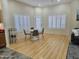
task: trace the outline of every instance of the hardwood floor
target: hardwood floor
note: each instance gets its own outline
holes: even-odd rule
[[[11,48],[17,51],[26,55],[26,56],[30,56],[34,59],[66,59],[66,55],[68,47],[69,42],[68,37],[67,37],[63,35],[45,35],[43,40],[43,38],[40,38],[40,40],[34,41],[32,41],[29,39],[25,41],[24,38],[22,41],[21,39],[17,41],[17,43],[11,45],[10,48]]]

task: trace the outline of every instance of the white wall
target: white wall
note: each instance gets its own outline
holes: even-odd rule
[[[30,6],[28,6],[22,3],[14,1],[9,1],[9,9],[11,17],[10,15],[11,22],[10,20],[11,27],[14,27],[14,23],[13,16],[15,14],[20,14],[27,15],[31,16],[31,26],[34,26],[34,16],[38,15],[36,16],[42,16],[42,20],[44,28],[45,28],[45,32],[47,33],[56,34],[60,34],[69,35],[67,34],[71,33],[72,28],[77,27],[79,27],[79,22],[77,21],[76,20],[76,15],[75,17],[76,13],[76,9],[79,8],[78,4],[79,6],[79,1],[77,0],[74,1],[70,4],[59,4],[54,6],[43,8],[37,7],[35,8],[34,6],[34,8]],[[53,29],[48,29],[48,16],[51,15],[60,15],[61,14],[65,14],[67,16],[66,23],[66,28],[61,30]]]
[[[0,10],[2,10],[1,1],[1,0],[0,1]]]
[[[43,21],[42,19],[46,32],[46,33],[59,34],[68,34],[66,35],[71,34],[72,29],[77,27],[78,29],[79,27],[79,21],[76,21],[76,16],[77,8],[79,11],[79,0],[73,0],[73,2],[69,4],[60,4],[53,6],[45,8],[39,8],[39,11],[37,12],[35,7],[34,12],[35,14],[33,15],[41,15],[43,17]],[[61,14],[65,14],[67,16],[66,23],[66,28],[62,30],[53,29],[49,30],[51,29],[48,29],[48,16],[51,15],[55,15],[58,14],[56,15]]]
[[[33,16],[34,12],[33,14],[33,8],[31,6],[27,6],[27,5],[20,2],[15,1],[11,0],[7,1],[9,2],[9,9],[10,17],[9,26],[10,24],[9,28],[15,28],[14,17],[15,14],[27,16],[30,16],[31,24],[32,27],[34,25],[33,20]],[[24,35],[23,31],[22,33],[18,33],[17,35],[19,40],[20,37],[20,39],[24,38],[24,37],[23,33]]]
[[[71,15],[71,5],[69,4],[61,4],[50,7],[44,8],[35,7],[37,8],[34,7],[34,8],[30,6],[28,6],[22,3],[10,0],[9,3],[10,19],[10,27],[14,27],[14,22],[13,18],[14,14],[28,15],[31,17],[31,26],[34,26],[35,25],[34,22],[35,24],[34,19],[35,21],[34,16],[38,15],[36,16],[42,16],[42,20],[44,28],[45,28],[45,32],[47,33],[56,34],[69,34],[69,32],[71,29],[70,30],[71,24],[70,25],[71,22],[70,21],[72,16]],[[53,29],[48,29],[48,16],[51,15],[56,15],[57,14],[61,15],[59,14],[65,14],[67,16],[66,23],[66,28],[61,30]]]
[[[9,6],[10,18],[11,22],[10,20],[11,24],[10,22],[11,27],[15,27],[14,22],[14,15],[17,14],[21,15],[30,16],[31,20],[34,20],[33,19],[33,8],[22,3],[16,1],[10,0],[9,1]],[[31,21],[31,25],[33,25],[32,21]]]
[[[3,17],[2,12],[2,5],[1,0],[0,1],[0,21],[1,23],[3,19],[2,15]]]
[[[9,22],[10,18],[9,20],[9,15],[8,4],[8,0],[1,0],[2,4],[2,9],[3,13],[2,11],[3,15],[3,22],[5,30],[6,43],[7,47],[9,46],[9,38],[8,34]]]
[[[72,21],[71,19],[72,23],[72,27],[74,28],[78,27],[79,29],[79,21],[76,21],[76,19],[77,9],[79,12],[79,0],[74,0],[71,5],[72,9],[71,8],[72,14],[71,13],[72,17]]]
[[[44,18],[42,20],[45,30],[46,33],[57,34],[65,34],[63,35],[69,34],[70,29],[71,25],[69,24],[71,24],[70,19],[71,21],[71,8],[70,4],[58,4],[60,5],[51,6],[53,7],[41,8],[35,8],[34,12],[35,14],[33,15],[40,15]],[[61,30],[57,29],[59,30],[55,29],[49,29],[48,26],[48,16],[51,15],[62,15],[62,14],[66,15],[67,19],[66,17],[66,28]],[[37,10],[38,10],[38,11],[37,12]]]

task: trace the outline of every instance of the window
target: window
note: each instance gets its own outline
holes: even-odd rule
[[[60,29],[61,27],[61,25],[62,21],[61,16],[57,16],[57,20],[56,18],[57,24],[57,29]]]
[[[66,16],[64,15],[57,15],[53,16],[49,16],[48,21],[48,27],[51,29],[64,29],[65,27],[66,20]]]
[[[36,30],[37,28],[40,32],[41,31],[42,23],[41,19],[42,20],[41,16],[36,16],[35,18],[35,22]]]
[[[62,16],[61,17],[61,29],[64,29],[65,28],[66,20],[66,16],[64,15]]]
[[[27,30],[27,32],[30,28],[30,17],[28,16],[24,16],[24,24],[23,28]]]
[[[15,27],[18,32],[20,28],[19,16],[20,15],[15,15],[14,17],[15,23]]]
[[[24,26],[23,22],[24,20],[22,15],[20,15],[19,18],[20,27],[20,31],[23,31],[23,26],[24,28],[23,24]]]
[[[53,19],[52,21],[52,16],[49,16],[49,28],[52,28],[52,23]]]
[[[56,23],[56,16],[51,16],[54,18],[50,20],[52,20],[52,24],[51,22],[52,26],[53,27],[50,27],[55,29],[57,24]]]
[[[15,22],[15,26],[18,32],[24,31],[23,30],[23,29],[27,30],[27,32],[30,27],[30,20],[29,16],[16,15],[15,16],[14,18]]]

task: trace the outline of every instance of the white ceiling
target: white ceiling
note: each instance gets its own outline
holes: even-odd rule
[[[54,5],[62,3],[68,3],[73,1],[71,0],[15,0],[17,1],[25,3],[32,6],[42,6],[40,7],[45,6]]]

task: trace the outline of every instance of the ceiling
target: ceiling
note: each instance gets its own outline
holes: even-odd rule
[[[15,0],[21,2],[22,2],[29,5],[34,6],[40,6],[38,7],[46,6],[57,5],[55,4],[67,3],[72,2],[72,0]]]

